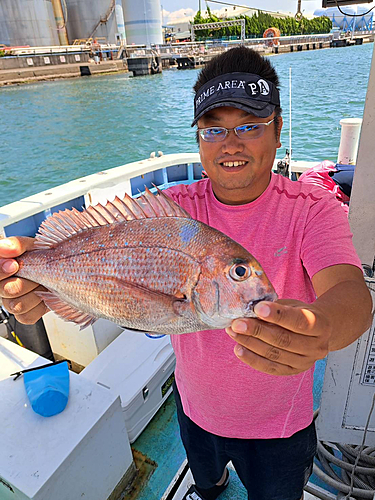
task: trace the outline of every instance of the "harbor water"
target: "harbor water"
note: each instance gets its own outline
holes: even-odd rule
[[[85,175],[148,157],[152,151],[166,153],[197,152],[194,129],[190,126],[193,115],[193,86],[199,70],[178,71],[173,68],[158,75],[130,78],[123,74],[72,79],[0,88],[0,195],[1,205],[6,204]],[[289,147],[289,74],[292,67],[292,147],[294,160],[320,161],[325,159],[336,160],[340,137],[340,118],[362,117],[371,60],[373,43],[360,46],[299,52],[272,56],[272,61],[278,71],[281,83],[281,99],[284,118],[282,144],[277,157],[282,158]]]

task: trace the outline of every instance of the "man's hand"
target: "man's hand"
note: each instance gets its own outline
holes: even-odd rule
[[[11,277],[18,272],[18,263],[14,258],[19,256],[26,251],[34,249],[34,239],[25,237],[12,237],[0,240],[0,297],[4,306],[9,312],[13,314],[18,321],[25,324],[35,324],[43,315],[48,310],[43,301],[40,300],[34,292],[44,290],[45,288],[31,281],[16,277]]]
[[[324,268],[312,277],[312,282],[317,298],[311,305],[297,300],[279,300],[275,302],[260,302],[253,309],[259,318],[242,318],[234,321],[227,332],[238,344],[234,348],[235,355],[245,363],[261,372],[276,375],[293,375],[311,368],[316,360],[324,358],[328,352],[341,349],[351,344],[372,325],[372,300],[361,269],[355,266],[343,264]]]
[[[231,327],[225,330],[237,343],[233,351],[241,361],[259,371],[274,375],[293,375],[307,370],[314,365],[315,361],[323,358],[328,354],[330,337],[332,333],[332,327],[328,319],[321,310],[312,304],[306,304],[296,300],[281,300],[274,302],[262,302],[256,305],[254,310],[259,318],[243,318],[233,321]]]

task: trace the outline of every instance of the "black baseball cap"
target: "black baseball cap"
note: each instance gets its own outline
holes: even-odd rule
[[[274,84],[258,75],[250,73],[233,72],[221,75],[210,80],[199,89],[196,94],[194,100],[194,120],[192,124],[193,127],[203,115],[212,109],[225,106],[238,108],[256,116],[262,118],[269,117],[274,111],[276,106],[280,106],[280,99],[279,92]]]

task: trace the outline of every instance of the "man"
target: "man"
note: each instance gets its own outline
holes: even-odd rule
[[[214,500],[227,487],[229,478],[226,465],[231,460],[251,500],[299,500],[311,471],[316,445],[316,438],[312,415],[312,386],[314,363],[332,350],[340,349],[355,341],[371,324],[371,298],[364,281],[360,263],[353,246],[346,216],[332,194],[270,173],[279,143],[282,124],[277,75],[269,61],[250,49],[238,47],[215,58],[202,70],[195,86],[195,116],[201,159],[208,178],[188,186],[175,186],[166,193],[196,218],[224,232],[247,248],[260,262],[280,298],[276,303],[263,302],[255,306],[256,318],[238,319],[225,331],[208,331],[171,337],[177,360],[175,394],[181,434],[195,482],[185,497],[189,500]],[[36,284],[9,276],[17,271],[17,264],[10,259],[33,247],[31,239],[13,238],[0,243],[1,273],[0,292],[5,307],[22,322],[33,323],[47,310],[34,293]]]

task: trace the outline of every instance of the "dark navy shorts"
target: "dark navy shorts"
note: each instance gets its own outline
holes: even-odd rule
[[[317,441],[314,423],[288,438],[266,439],[245,439],[227,438],[215,435],[204,430],[197,425],[184,414],[179,394],[175,383],[173,388],[177,407],[177,413],[182,441],[185,448],[189,464],[195,483],[199,488],[206,489],[213,487],[221,478],[227,464],[231,461],[239,477],[247,491],[249,500],[300,500],[303,494],[303,488],[307,483],[312,471],[313,459],[316,451]]]

